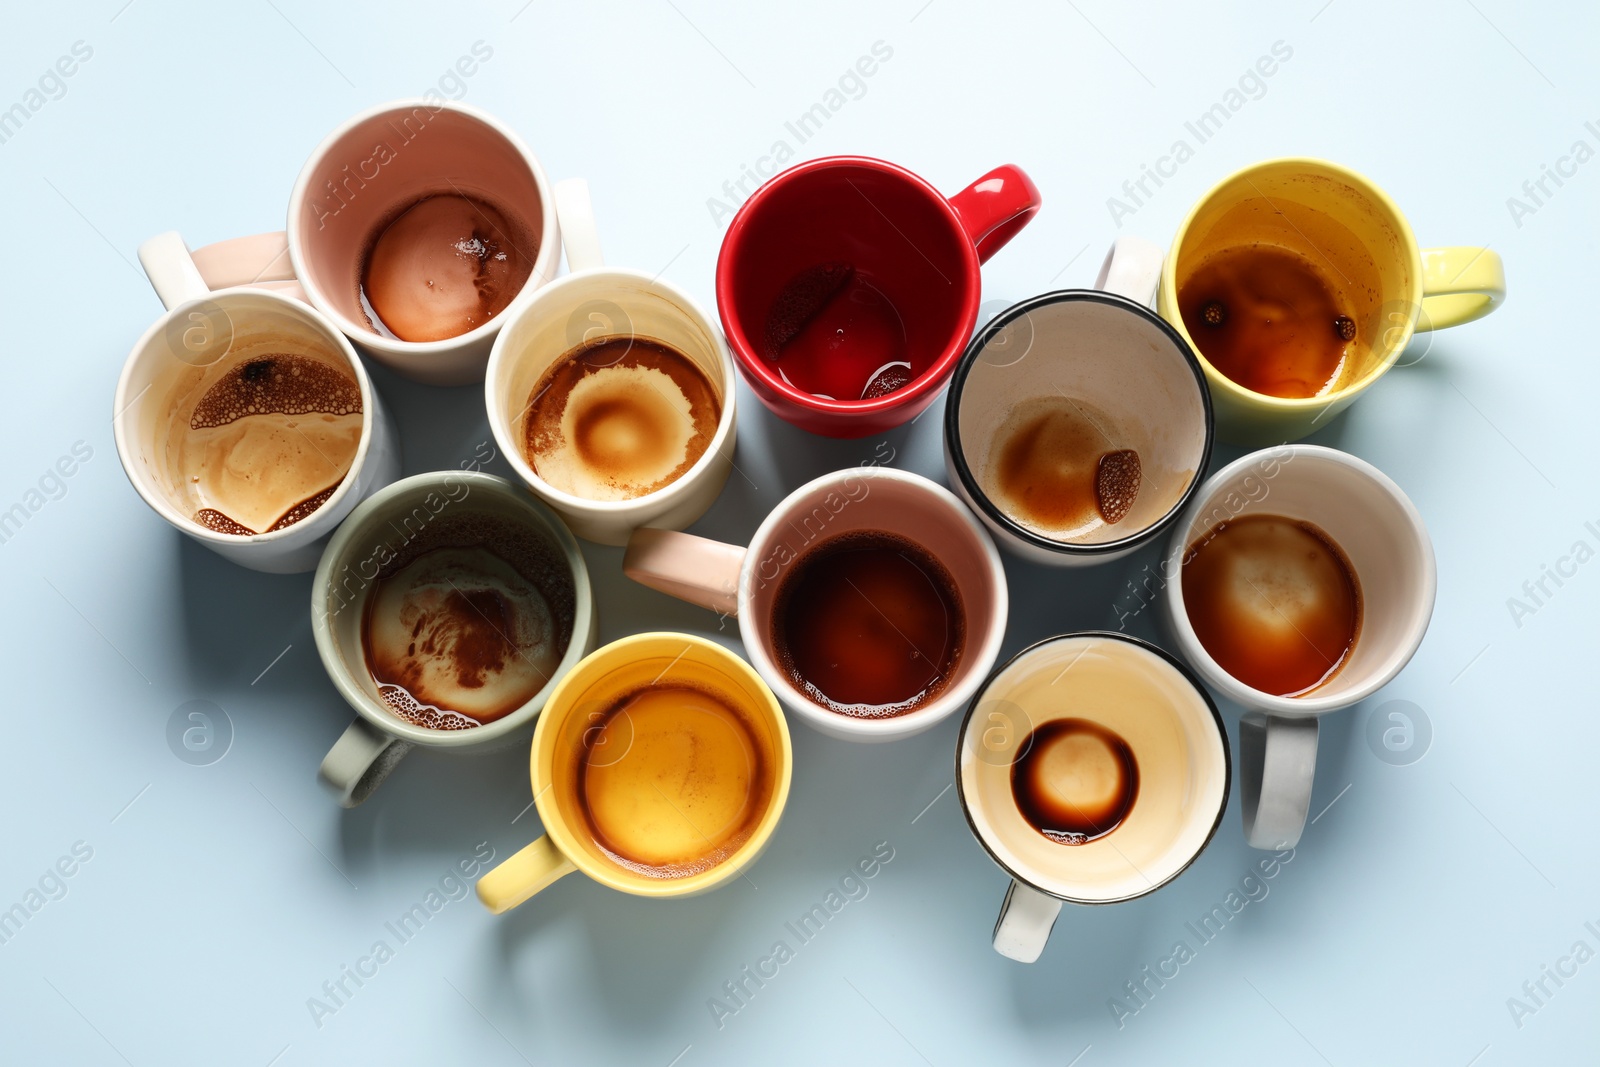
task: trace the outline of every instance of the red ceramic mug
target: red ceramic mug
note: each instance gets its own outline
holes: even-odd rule
[[[1015,165],[997,167],[948,200],[925,180],[899,166],[871,158],[839,156],[799,163],[768,180],[740,207],[724,239],[718,261],[716,290],[720,316],[737,366],[761,402],[781,418],[811,432],[834,437],[858,437],[890,429],[917,417],[942,390],[975,327],[981,292],[980,267],[1038,213],[1042,198],[1032,181]]]

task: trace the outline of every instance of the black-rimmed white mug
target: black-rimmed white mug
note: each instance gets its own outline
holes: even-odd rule
[[[1124,556],[1169,528],[1190,501],[1209,462],[1213,440],[1213,420],[1208,387],[1200,363],[1184,337],[1149,308],[1163,260],[1160,248],[1142,238],[1122,237],[1112,245],[1093,289],[1055,291],[1030,298],[1002,312],[974,337],[954,371],[945,411],[945,454],[950,485],[981,518],[1000,544],[1027,561],[1057,566],[1091,565]],[[1097,433],[1096,452],[1131,450],[1139,457],[1138,489],[1130,507],[1112,523],[1092,515],[1088,523],[1070,528],[1046,526],[1024,515],[999,485],[1001,443],[1015,425],[1041,405],[1060,407],[1059,398]],[[1076,456],[1071,463],[1093,462]]]
[[[1053,636],[1030,646],[993,671],[968,709],[956,746],[956,781],[960,803],[973,835],[1011,880],[992,937],[996,951],[1020,962],[1034,962],[1042,953],[1063,903],[1108,904],[1136,899],[1167,884],[1189,867],[1213,838],[1228,802],[1232,768],[1224,725],[1212,699],[1191,669],[1155,645],[1121,633],[1090,631]],[[1117,823],[1100,834],[1073,844],[1048,835],[1027,818],[1015,794],[1015,771],[1044,724],[1070,717],[1120,737],[1133,761],[1131,801]]]

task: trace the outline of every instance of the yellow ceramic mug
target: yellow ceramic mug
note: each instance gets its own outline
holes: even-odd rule
[[[1326,425],[1394,364],[1416,331],[1436,330],[1471,321],[1492,312],[1505,298],[1505,280],[1501,257],[1487,248],[1455,247],[1420,249],[1404,216],[1384,192],[1358,173],[1322,160],[1287,157],[1255,164],[1226,178],[1203,197],[1180,226],[1162,270],[1157,300],[1158,312],[1182,334],[1199,357],[1208,379],[1220,437],[1238,444],[1258,445],[1297,440]],[[1309,398],[1284,398],[1250,390],[1222,374],[1208,360],[1185,328],[1178,304],[1178,287],[1208,258],[1219,250],[1253,244],[1282,247],[1328,269],[1356,311],[1357,333],[1350,357],[1331,391]]]
[[[531,757],[531,787],[546,834],[483,876],[476,885],[480,900],[495,914],[511,909],[574,870],[622,892],[655,898],[705,892],[738,877],[759,855],[778,824],[791,783],[792,749],[785,719],[774,694],[747,663],[715,642],[686,634],[658,632],[631,636],[604,646],[577,663],[550,694],[534,732]],[[738,778],[746,787],[747,804],[729,799],[728,783]]]

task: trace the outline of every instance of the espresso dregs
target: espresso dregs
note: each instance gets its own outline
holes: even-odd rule
[[[468,729],[502,718],[526,704],[551,680],[570,642],[575,610],[575,588],[564,556],[540,532],[496,514],[442,515],[387,558],[367,598],[362,629],[363,652],[368,672],[391,711],[412,724],[435,729]]]
[[[444,340],[472,331],[502,312],[522,289],[530,275],[538,244],[528,236],[528,227],[499,206],[478,198],[449,193],[420,198],[396,216],[373,238],[362,267],[361,293],[371,326],[404,341],[425,342]]]
[[[789,566],[774,602],[770,631],[780,667],[798,689],[817,704],[839,714],[860,718],[883,718],[906,714],[938,697],[956,670],[966,641],[966,620],[955,582],[943,565],[922,547],[887,532],[857,531],[820,543]]]
[[[615,338],[582,346],[563,355],[544,375],[529,398],[524,434],[525,457],[541,479],[560,491],[591,500],[628,500],[655,492],[685,474],[708,450],[721,417],[721,401],[709,378],[691,358],[662,343],[636,338]]]
[[[577,771],[582,812],[597,842],[614,861],[634,872],[657,878],[688,877],[712,868],[743,847],[770,806],[776,780],[772,758],[746,708],[724,694],[692,686],[664,683],[635,690],[616,699],[605,711],[592,713]]]
[[[331,496],[349,471],[359,447],[364,422],[360,386],[349,371],[313,356],[273,350],[268,346],[245,358],[207,369],[197,385],[175,398],[166,458],[180,505],[194,521],[218,533],[247,536],[283,529],[306,518]]]

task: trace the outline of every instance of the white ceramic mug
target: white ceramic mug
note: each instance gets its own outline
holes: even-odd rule
[[[133,487],[153,510],[186,535],[233,562],[257,571],[288,573],[312,570],[334,528],[362,499],[399,476],[401,456],[395,427],[350,342],[320,313],[287,295],[255,288],[207,289],[180,236],[169,232],[145,242],[139,249],[140,261],[168,310],[138,340],[124,365],[115,393],[113,431],[122,465]],[[279,530],[249,535],[223,534],[196,521],[174,484],[167,457],[177,403],[207,375],[262,351],[283,351],[284,346],[315,354],[349,372],[360,389],[363,428],[349,469],[330,497],[305,519]]]
[[[310,302],[373,359],[405,376],[430,385],[462,385],[481,381],[494,339],[516,305],[557,273],[562,238],[548,182],[536,157],[512,130],[482,110],[433,97],[393,101],[359,113],[336,128],[318,145],[300,172],[290,196],[286,230],[219,242],[193,251],[200,273],[213,288],[248,285],[281,288]],[[533,268],[519,295],[502,312],[464,334],[436,341],[404,341],[375,329],[361,307],[360,286],[366,252],[378,232],[394,215],[422,197],[444,193],[478,197],[522,219],[537,249],[522,248]]]
[[[684,290],[641,271],[604,267],[586,183],[575,179],[558,183],[556,196],[571,273],[540,290],[508,316],[489,361],[484,387],[489,422],[500,451],[524,483],[563,517],[578,536],[601,544],[622,545],[639,526],[680,529],[698,520],[717,498],[732,468],[736,439],[736,379],[731,357],[719,326]],[[557,488],[538,475],[526,455],[526,423],[535,389],[552,364],[579,346],[615,338],[651,340],[665,344],[693,361],[717,393],[722,410],[714,435],[700,458],[677,479],[652,492],[626,500],[594,500]]]
[[[1018,653],[987,679],[964,718],[956,749],[956,780],[959,800],[974,836],[1011,880],[992,935],[995,951],[1020,962],[1035,962],[1041,955],[1063,903],[1104,904],[1133,900],[1165,885],[1188,867],[1211,840],[1226,808],[1230,776],[1228,741],[1220,715],[1198,680],[1178,660],[1151,644],[1118,632],[1082,632],[1048,638]],[[1013,791],[1016,766],[1031,748],[1036,728],[1060,719],[1083,719],[1126,743],[1135,767],[1133,796],[1119,822],[1099,836],[1074,844],[1052,839],[1027,819]]]
[[[1301,836],[1310,804],[1316,761],[1319,716],[1363,701],[1392,680],[1411,659],[1428,629],[1436,593],[1436,564],[1430,538],[1419,511],[1397,484],[1372,465],[1352,455],[1323,446],[1286,444],[1246,455],[1218,471],[1202,487],[1192,507],[1173,532],[1163,568],[1165,623],[1179,651],[1214,690],[1243,708],[1240,736],[1240,778],[1243,822],[1248,844],[1261,849],[1293,847]],[[1251,514],[1278,515],[1315,524],[1340,547],[1355,573],[1361,592],[1361,624],[1351,653],[1334,677],[1303,696],[1280,696],[1258,690],[1233,677],[1205,650],[1191,625],[1184,599],[1182,565],[1196,541],[1220,523]]]
[[[1208,390],[1200,362],[1184,337],[1149,308],[1162,266],[1162,250],[1143,238],[1122,237],[1109,250],[1093,290],[1065,290],[1035,296],[1002,312],[976,335],[956,366],[946,403],[944,441],[949,484],[985,523],[1001,545],[1028,562],[1057,566],[1092,565],[1125,556],[1169,528],[1193,496],[1212,451],[1213,423]],[[1067,400],[1105,435],[1105,449],[1134,449],[1142,466],[1138,492],[1126,516],[1081,534],[1061,535],[1022,521],[995,491],[997,439],[1022,405],[1057,397]]]
[[[363,503],[337,531],[321,558],[312,587],[311,611],[315,642],[325,670],[357,716],[323,759],[318,776],[346,808],[366,800],[413,746],[421,745],[457,754],[484,752],[527,740],[548,697],[565,674],[595,646],[597,621],[587,569],[576,541],[557,516],[505,479],[471,470],[418,474],[395,483]],[[392,559],[397,545],[421,535],[438,516],[481,513],[504,517],[535,532],[558,550],[570,572],[574,602],[571,636],[562,657],[544,686],[520,708],[482,725],[463,730],[439,730],[416,725],[396,715],[379,692],[363,653],[363,621],[367,602],[385,559]]]
[[[720,613],[737,614],[748,660],[789,710],[823,733],[853,741],[890,741],[925,731],[960,708],[975,691],[999,653],[1008,618],[1008,592],[1001,558],[983,527],[952,493],[919,475],[883,467],[861,467],[828,473],[794,490],[762,521],[747,549],[680,532],[646,528],[633,534],[622,567],[633,580]],[[886,532],[920,546],[946,568],[965,614],[963,650],[943,689],[932,699],[901,715],[878,718],[857,717],[830,710],[807,697],[778,662],[771,622],[777,596],[787,569],[811,547],[856,531]]]

